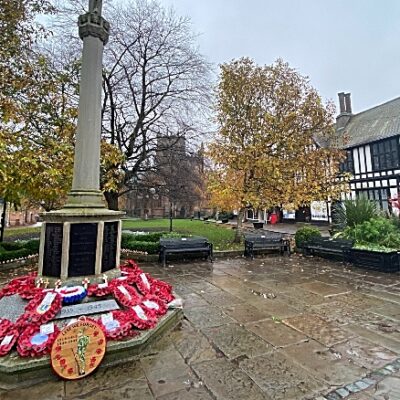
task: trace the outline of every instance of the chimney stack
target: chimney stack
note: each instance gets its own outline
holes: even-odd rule
[[[342,92],[338,93],[339,101],[339,110],[340,112],[336,119],[336,129],[337,133],[341,132],[345,127],[351,118],[352,115],[351,98],[350,99],[351,94]]]
[[[345,112],[349,114],[352,114],[351,99],[350,97],[351,95],[352,94],[348,93],[344,95],[345,99]]]
[[[345,101],[345,93],[343,92],[339,93],[338,94],[339,100],[339,104],[340,114],[342,114],[346,112]]]

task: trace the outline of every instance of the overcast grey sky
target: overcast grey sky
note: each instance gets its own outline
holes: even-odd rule
[[[353,112],[358,112],[400,96],[400,0],[217,0],[159,0],[166,6],[172,6],[179,15],[189,16],[193,23],[193,29],[200,34],[199,41],[200,50],[212,62],[216,65],[244,56],[252,57],[258,64],[270,64],[280,56],[302,74],[309,76],[313,85],[320,93],[324,99],[333,99],[337,106],[337,93],[341,91],[351,92],[352,96]]]

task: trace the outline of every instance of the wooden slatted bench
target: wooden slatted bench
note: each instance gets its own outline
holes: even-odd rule
[[[348,254],[350,250],[354,244],[354,240],[342,239],[338,238],[336,239],[324,237],[319,237],[315,238],[312,238],[305,243],[303,247],[306,255],[310,255],[333,256],[339,258],[343,260],[347,260]]]
[[[256,251],[275,250],[279,250],[281,254],[287,253],[286,254],[290,255],[290,241],[284,238],[282,234],[276,233],[267,232],[264,234],[249,234],[245,235],[245,248],[244,255],[253,259],[254,259],[254,252]]]
[[[163,267],[167,266],[166,265],[167,257],[170,254],[189,254],[200,253],[204,255],[212,262],[213,260],[213,247],[212,243],[209,243],[207,239],[202,237],[191,237],[189,238],[164,238],[160,239],[160,246],[159,261],[162,262]]]

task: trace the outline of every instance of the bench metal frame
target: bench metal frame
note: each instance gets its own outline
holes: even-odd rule
[[[165,267],[167,260],[167,255],[172,254],[185,254],[202,253],[206,253],[209,260],[213,263],[213,244],[208,242],[205,238],[179,238],[175,239],[160,239],[160,245],[159,262],[162,262],[162,266]]]
[[[251,257],[252,260],[254,260],[254,251],[273,250],[279,250],[281,254],[286,254],[290,256],[290,242],[288,239],[284,239],[281,234],[267,234],[263,235],[251,235],[245,236],[245,248],[244,255],[247,257]]]
[[[320,238],[314,238],[305,243],[304,247],[305,255],[313,255],[315,254],[339,256],[346,260],[348,256],[348,253],[353,246],[354,242],[350,240],[342,239]]]

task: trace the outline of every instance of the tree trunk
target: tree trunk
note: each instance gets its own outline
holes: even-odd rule
[[[241,243],[242,237],[242,222],[244,214],[244,208],[241,208],[239,211],[237,219],[237,226],[234,239],[234,243]]]
[[[110,192],[104,192],[105,200],[106,198],[107,204],[109,209],[112,210],[118,211],[119,210],[118,205],[118,192],[112,191]]]

